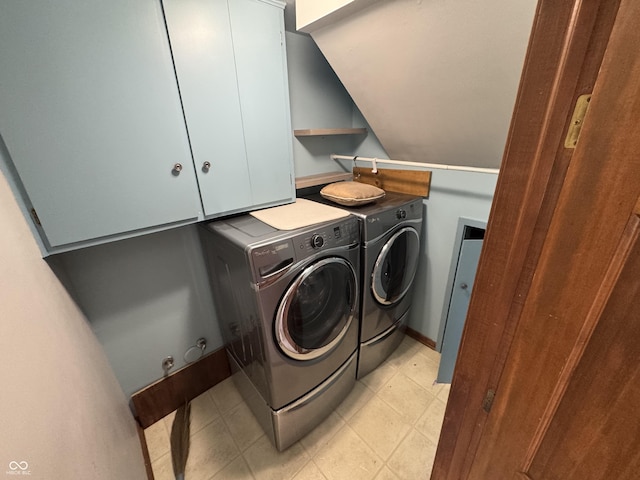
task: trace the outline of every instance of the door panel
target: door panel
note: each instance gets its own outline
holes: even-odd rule
[[[504,336],[493,367],[498,379],[494,404],[484,404],[489,416],[469,429],[477,439],[478,450],[470,449],[461,463],[469,466],[469,472],[456,478],[586,479],[632,478],[638,467],[638,439],[637,414],[640,404],[637,385],[640,332],[637,325],[640,255],[638,244],[638,198],[640,194],[640,139],[635,133],[640,120],[640,30],[640,3],[622,0],[596,82],[590,107],[565,177],[556,172],[560,179],[557,199],[543,208],[552,214],[548,229],[539,231],[542,251],[531,270],[521,269],[521,278],[530,278],[529,287],[512,298],[510,311],[521,312],[513,321],[513,337]],[[486,278],[478,276],[469,318],[475,318],[474,311],[495,303],[495,296],[487,295]],[[478,340],[466,334],[463,339],[466,354],[476,348]],[[591,10],[596,23],[611,12],[603,3],[601,9]],[[588,6],[576,1],[574,13],[584,13]],[[578,30],[567,32],[578,43],[584,34]],[[491,214],[509,216],[510,206]],[[457,370],[451,396],[456,399]],[[443,469],[437,469],[433,478],[442,478]],[[482,412],[480,402],[471,407]],[[486,242],[491,238],[491,219]],[[493,321],[506,324],[502,317]],[[535,180],[540,172],[530,173]]]
[[[500,173],[466,323],[433,470],[433,479],[461,480],[467,477],[484,428],[489,417],[483,406],[489,392],[498,389],[506,358],[540,257],[547,233],[574,151],[563,147],[563,142],[577,96],[593,90],[618,8],[618,0],[558,2],[550,0],[539,0],[533,28]]]
[[[534,443],[530,449],[527,472],[532,479],[588,479],[613,478],[617,480],[636,479],[640,470],[640,422],[637,415],[640,410],[640,367],[639,356],[640,324],[638,317],[640,306],[640,219],[633,215],[602,285],[599,297],[606,296],[607,300],[604,309],[590,312],[583,326],[580,341],[591,335],[589,342],[578,341],[570,358],[571,372],[563,376],[568,380],[558,384],[558,408],[552,401],[548,423],[538,444]],[[578,359],[573,367],[572,358]]]
[[[636,154],[640,147],[640,138],[631,134],[640,122],[640,59],[637,54],[640,44],[640,33],[635,22],[640,22],[640,3],[622,2],[593,94],[591,103],[556,209],[510,351],[496,397],[470,477],[481,479],[499,476],[511,471],[527,471],[551,421],[559,421],[554,415],[581,354],[579,347],[589,339],[592,330],[601,320],[601,313],[612,293],[611,273],[620,264],[619,245],[640,194],[640,157]],[[575,441],[585,444],[593,437],[584,437]],[[619,383],[618,389],[628,388],[627,381]],[[633,438],[621,438],[621,442],[634,442]],[[588,422],[591,418],[578,416],[581,421]],[[567,463],[572,465],[572,457],[564,457]],[[607,374],[615,376],[618,372],[611,370]],[[637,355],[627,360],[637,361]],[[640,338],[634,340],[640,346]]]
[[[447,316],[437,380],[438,383],[451,383],[452,378],[470,298],[473,287],[478,262],[482,248],[483,240],[475,240],[465,239],[460,250],[458,266],[455,277],[448,315]]]

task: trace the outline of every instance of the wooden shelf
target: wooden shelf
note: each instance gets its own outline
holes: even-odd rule
[[[298,137],[313,136],[320,136],[343,135],[363,135],[367,133],[367,128],[335,128],[333,129],[306,129],[294,130],[294,136]]]
[[[296,189],[300,189],[346,180],[352,180],[353,177],[351,172],[328,172],[330,173],[325,173],[302,177],[297,177],[295,181]]]

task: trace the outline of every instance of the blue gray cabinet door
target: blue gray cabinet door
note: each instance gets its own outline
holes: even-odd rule
[[[453,288],[443,339],[440,364],[437,379],[438,383],[451,383],[467,312],[483,241],[478,239],[465,239],[462,243]]]
[[[287,75],[284,42],[283,4],[269,0],[163,0],[168,30],[189,133],[205,216],[211,218],[226,214],[285,203],[295,198]]]
[[[26,192],[40,219],[49,248],[197,218],[201,208],[161,6],[156,0],[55,0],[27,0],[0,2],[0,133]]]
[[[227,0],[163,0],[165,15],[192,148],[204,211],[207,216],[247,209],[252,205],[250,173],[246,153],[233,47],[233,42]]]

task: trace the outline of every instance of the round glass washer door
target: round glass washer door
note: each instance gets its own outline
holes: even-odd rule
[[[404,227],[396,232],[385,244],[377,258],[372,271],[371,288],[373,296],[378,303],[385,306],[390,306],[400,301],[411,287],[416,271],[420,246],[420,240],[417,231],[411,227]]]
[[[344,259],[337,257],[323,259],[310,265],[290,284],[282,298],[276,314],[275,325],[275,335],[282,352],[289,357],[298,360],[312,360],[329,352],[337,346],[347,332],[357,310],[358,295],[357,276],[351,264]]]

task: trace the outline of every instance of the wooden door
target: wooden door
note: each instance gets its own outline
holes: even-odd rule
[[[432,479],[636,479],[640,470],[640,185],[640,11],[640,2],[628,0],[617,2],[543,2],[539,6],[504,162],[477,277],[433,473]],[[593,97],[575,150],[563,147],[574,98],[592,87]],[[538,122],[539,128],[524,128],[531,122]]]

